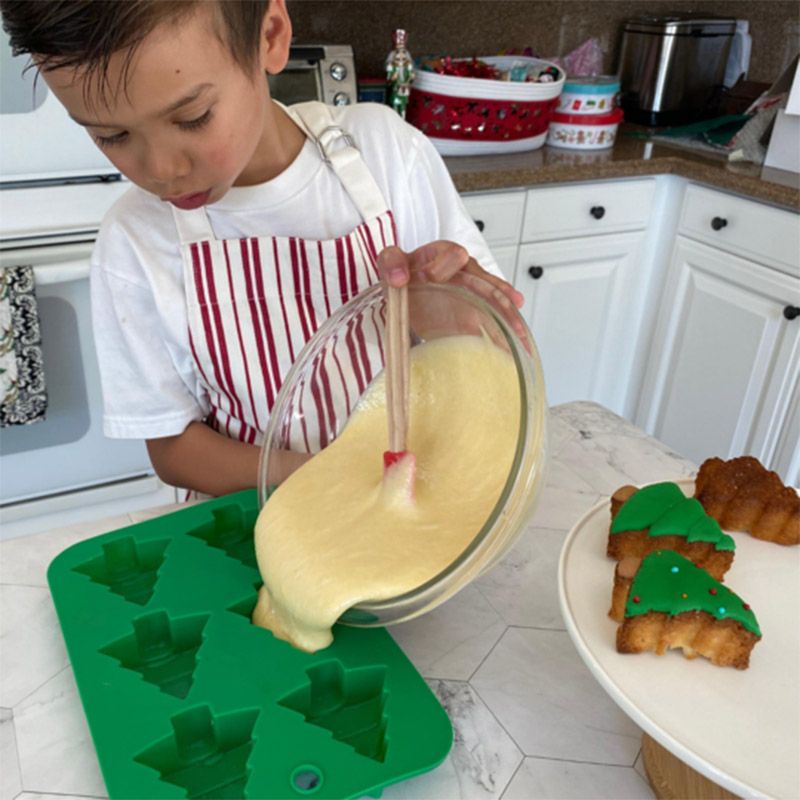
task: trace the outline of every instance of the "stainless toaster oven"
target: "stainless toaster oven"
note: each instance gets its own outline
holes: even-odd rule
[[[348,45],[293,45],[290,50],[289,59],[285,69],[280,74],[268,76],[270,91],[273,98],[287,105],[312,100],[319,100],[331,105],[347,105],[357,101],[357,86],[354,59],[352,47]]]

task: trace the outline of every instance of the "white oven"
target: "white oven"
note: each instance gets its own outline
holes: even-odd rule
[[[21,78],[26,58],[12,58],[5,33],[0,38],[0,269],[33,266],[48,410],[43,421],[0,428],[0,539],[175,501],[175,490],[162,484],[154,474],[143,442],[105,439],[102,430],[102,399],[91,325],[89,301],[89,257],[101,218],[128,185],[83,132],[76,126],[40,80],[34,96],[32,72]]]

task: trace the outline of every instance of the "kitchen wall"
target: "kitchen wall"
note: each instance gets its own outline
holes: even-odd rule
[[[622,22],[629,17],[644,14],[665,14],[676,11],[690,11],[748,19],[753,40],[750,80],[771,82],[800,49],[800,4],[795,0],[287,0],[297,40],[301,42],[321,41],[353,44],[360,75],[382,75],[384,57],[391,46],[391,31],[398,26],[409,31],[409,48],[413,54],[442,53],[467,56],[493,54],[504,48],[530,46],[543,57],[565,54],[591,36],[599,38],[606,55],[605,72],[615,71]]]

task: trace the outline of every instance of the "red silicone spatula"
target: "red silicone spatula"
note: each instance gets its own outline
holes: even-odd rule
[[[409,320],[407,287],[398,288],[387,285],[386,395],[389,436],[389,450],[384,452],[384,490],[389,492],[394,499],[409,502],[413,501],[417,457],[406,449],[409,409]]]

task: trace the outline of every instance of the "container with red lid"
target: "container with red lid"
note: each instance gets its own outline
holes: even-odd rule
[[[547,140],[549,146],[576,149],[601,149],[613,147],[615,141],[618,127],[623,118],[623,110],[616,108],[609,113],[593,115],[585,114],[554,113],[550,121]]]

